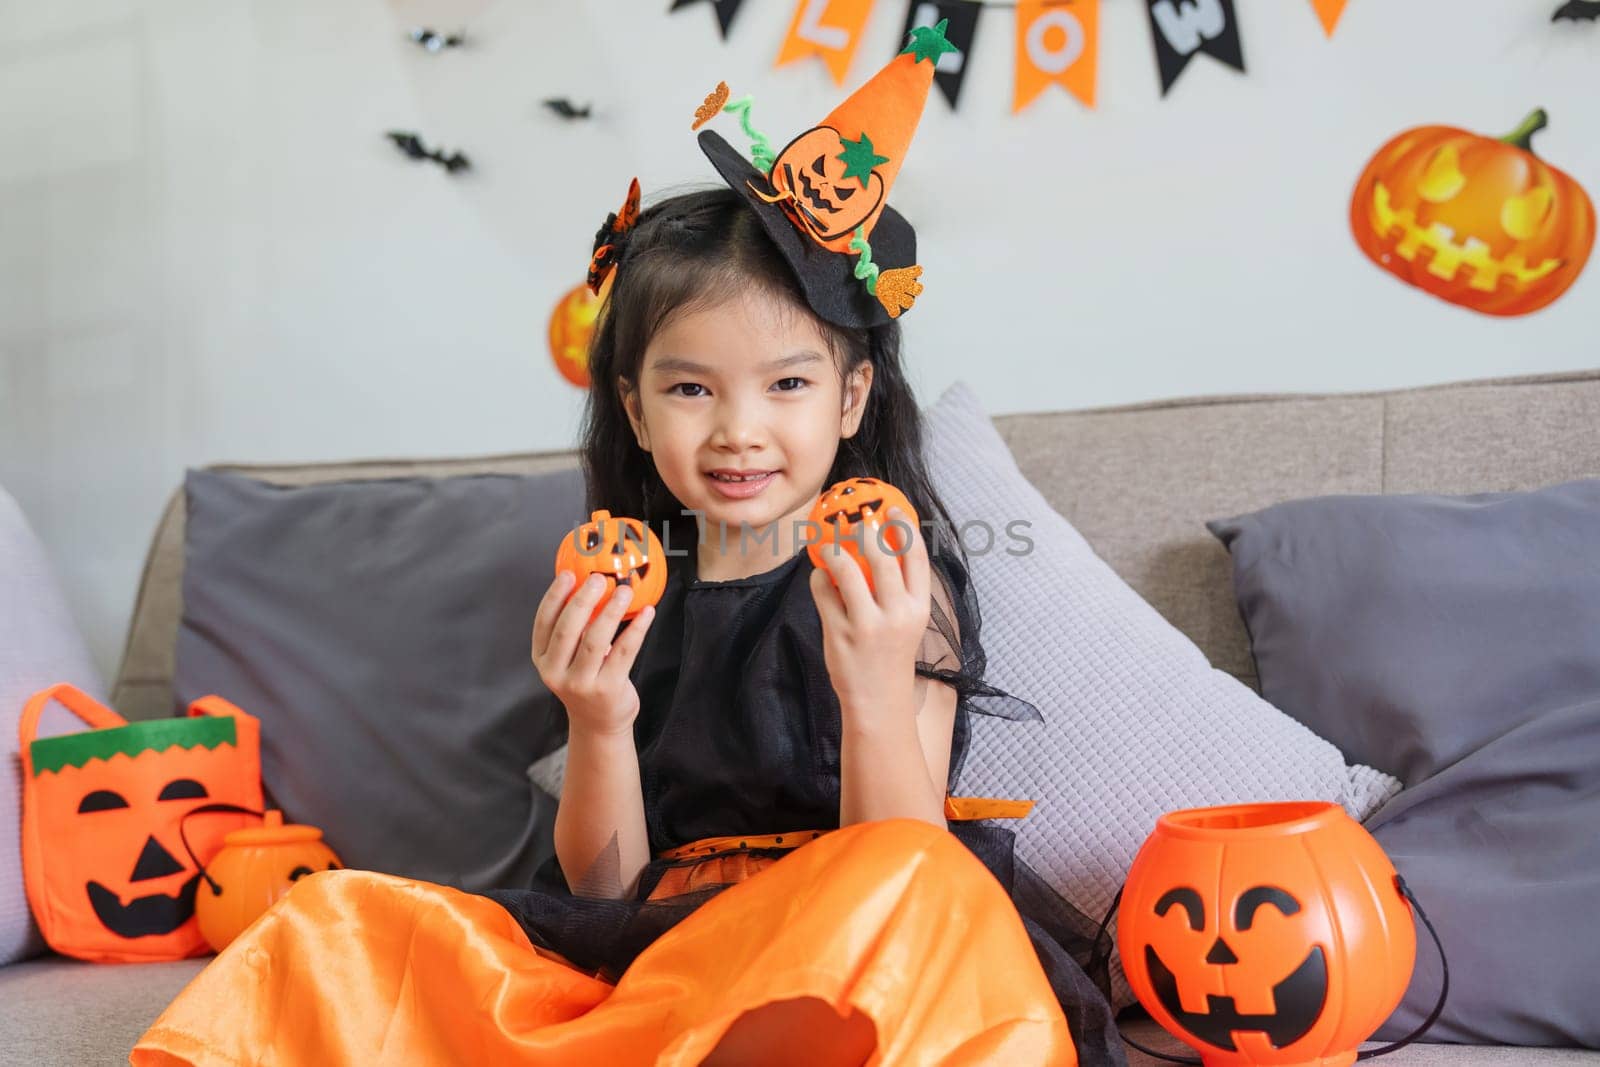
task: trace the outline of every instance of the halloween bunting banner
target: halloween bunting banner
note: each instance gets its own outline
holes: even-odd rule
[[[1347,0],[1311,0],[1312,5],[1315,10],[1327,36],[1332,37],[1338,22],[1346,6]]]
[[[1015,75],[1012,112],[1020,112],[1050,84],[1060,85],[1090,108],[1094,108],[1097,62],[1099,0],[1075,0],[1069,5],[1053,0],[1019,0],[1016,8],[1015,31]]]
[[[799,0],[782,47],[774,65],[779,66],[815,55],[823,59],[837,85],[844,86],[850,66],[875,0]]]
[[[940,58],[934,81],[952,108],[957,106],[969,68],[981,13],[989,7],[1014,12],[1015,62],[1012,113],[1021,112],[1051,84],[1061,86],[1090,108],[1095,108],[1100,0],[908,0],[901,40],[913,29],[946,23],[946,36],[958,51]],[[1203,53],[1243,73],[1245,68],[1235,0],[1144,0],[1164,98],[1195,55]],[[844,85],[876,0],[797,0],[774,67],[813,57],[821,58],[836,84]],[[1332,38],[1350,0],[1307,0],[1327,37]],[[724,41],[743,0],[711,0]],[[1554,17],[1593,19],[1600,0],[1569,0]],[[671,13],[699,4],[702,0],[671,0]]]
[[[956,50],[940,56],[935,66],[934,82],[953,110],[957,106],[967,67],[967,61],[975,38],[980,5],[967,0],[910,0],[901,40],[908,39],[914,29],[945,24],[944,36]]]
[[[1169,91],[1195,54],[1205,53],[1242,72],[1245,68],[1233,0],[1146,0],[1163,96]]]
[[[711,0],[723,40],[727,39],[730,27],[741,5],[742,0]],[[698,3],[698,0],[674,0],[668,12],[675,12]]]

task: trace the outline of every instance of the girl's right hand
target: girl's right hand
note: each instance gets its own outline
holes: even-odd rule
[[[552,582],[537,610],[532,637],[532,659],[543,681],[567,709],[570,727],[594,733],[613,734],[631,730],[641,702],[628,674],[655,614],[653,606],[645,607],[618,637],[616,632],[633,591],[627,586],[617,586],[601,613],[586,625],[607,587],[604,577],[595,573],[568,599],[575,577],[571,571],[562,571]]]

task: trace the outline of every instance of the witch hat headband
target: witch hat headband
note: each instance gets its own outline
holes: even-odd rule
[[[940,55],[958,50],[944,36],[946,21],[913,30],[907,45],[891,62],[829,114],[821,124],[803,132],[778,153],[750,123],[750,96],[729,103],[727,83],[720,83],[695,113],[694,130],[722,111],[737,113],[751,143],[752,163],[712,130],[699,132],[698,143],[724,180],[746,199],[794,271],[813,310],[829,322],[852,328],[880,325],[910,309],[922,289],[912,226],[886,202],[922,114]],[[597,233],[588,275],[589,288],[596,294],[623,257],[628,238],[639,217],[639,185],[635,177],[621,211],[610,214]]]

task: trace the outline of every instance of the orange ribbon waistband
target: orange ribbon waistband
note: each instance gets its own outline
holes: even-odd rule
[[[728,852],[768,849],[795,849],[829,832],[825,830],[802,830],[777,834],[726,836],[705,838],[661,852],[658,858],[671,860],[715,855]],[[944,804],[944,815],[948,821],[1024,818],[1031,812],[1035,801],[977,797],[947,797]]]

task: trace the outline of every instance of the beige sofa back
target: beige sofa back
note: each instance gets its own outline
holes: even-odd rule
[[[1202,398],[1097,410],[1002,416],[994,420],[1026,476],[1140,594],[1199,645],[1214,665],[1254,685],[1248,642],[1233,600],[1227,554],[1203,527],[1205,521],[1300,497],[1337,493],[1474,492],[1518,490],[1600,475],[1600,375],[1598,371],[1463,383],[1400,391],[1309,396],[1250,396]],[[173,653],[181,609],[183,502],[181,487],[170,501],[151,546],[113,696],[114,705],[132,719],[172,714]],[[288,485],[356,478],[542,471],[577,464],[572,451],[488,457],[271,466],[223,464],[211,467]]]

